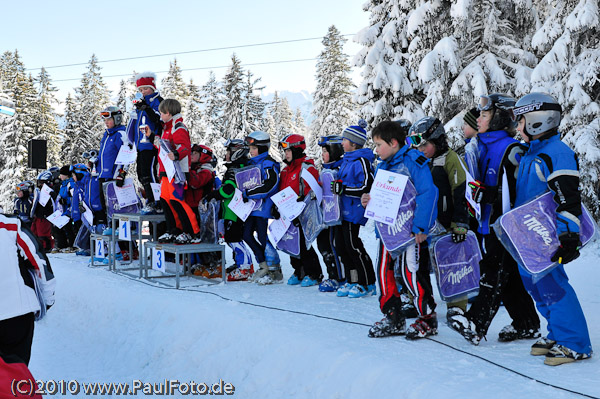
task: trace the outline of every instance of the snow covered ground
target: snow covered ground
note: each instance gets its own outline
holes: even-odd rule
[[[367,337],[368,326],[381,318],[376,297],[358,299],[338,298],[333,294],[319,293],[316,287],[260,286],[245,282],[198,286],[198,280],[188,282],[185,290],[166,289],[155,283],[87,266],[88,259],[60,253],[49,256],[58,281],[56,304],[36,327],[30,367],[35,377],[42,380],[76,380],[81,383],[127,383],[130,387],[148,388],[149,384],[175,380],[188,384],[164,397],[182,397],[186,387],[200,393],[206,388],[202,385],[193,388],[188,382],[212,384],[221,382],[237,398],[380,398],[392,396],[402,398],[549,398],[600,397],[600,361],[596,355],[589,360],[556,367],[545,366],[542,358],[529,355],[530,341],[499,343],[496,335],[510,320],[503,307],[492,324],[487,340],[475,348],[445,325],[445,307],[438,297],[439,334],[431,339],[408,341],[402,337],[371,339]],[[594,346],[600,346],[600,272],[598,268],[600,244],[594,243],[584,249],[581,257],[566,268],[585,311]],[[374,261],[376,242],[368,228],[361,234]],[[292,274],[288,256],[282,256],[285,280]],[[67,391],[65,397],[76,397]],[[145,396],[139,389],[136,396]]]

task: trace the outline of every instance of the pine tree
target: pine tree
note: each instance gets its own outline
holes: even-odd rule
[[[42,68],[36,80],[38,88],[37,107],[37,111],[35,133],[36,138],[47,139],[47,160],[49,166],[56,166],[61,163],[62,153],[62,149],[64,138],[60,133],[57,120],[58,116],[53,107],[60,103],[56,98],[55,94],[58,90],[52,85],[50,76],[44,68]]]
[[[219,82],[216,79],[215,75],[211,70],[208,81],[200,88],[200,101],[202,104],[201,116],[203,121],[203,125],[206,126],[206,134],[211,136],[215,132],[221,132],[220,119],[223,100]]]
[[[79,113],[78,108],[70,92],[65,99],[64,116],[64,125],[62,129],[62,133],[64,140],[63,148],[70,150],[63,152],[62,163],[64,165],[70,165],[81,161],[78,156],[80,151],[73,151],[76,140],[75,140],[77,129],[77,117]]]
[[[600,187],[600,84],[598,78],[600,74],[600,10],[596,0],[561,0],[555,7],[543,1],[535,1],[538,14],[546,18],[532,39],[532,45],[543,58],[533,70],[531,76],[532,91],[546,92],[556,97],[563,108],[563,117],[559,130],[564,141],[577,152],[579,161],[582,197],[596,218],[600,218],[600,207],[598,195]]]
[[[223,111],[221,116],[220,123],[222,129],[223,137],[228,139],[243,138],[246,133],[243,121],[243,116],[246,111],[246,105],[243,98],[244,92],[243,88],[245,76],[240,60],[234,53],[231,60],[231,64],[223,79],[222,87]]]
[[[77,161],[81,161],[80,156],[85,150],[98,149],[105,127],[103,120],[100,116],[100,112],[110,103],[109,96],[109,92],[101,76],[96,56],[92,54],[87,70],[83,75],[79,87],[75,88],[75,95],[74,100],[77,105],[76,107],[75,122],[76,130],[70,148],[66,148],[66,158]]]
[[[413,122],[424,116],[421,106],[424,96],[418,85],[415,72],[411,69],[408,52],[411,41],[406,32],[406,25],[409,14],[415,6],[417,0],[407,0],[399,2],[395,0],[371,0],[363,5],[363,10],[370,13],[370,25],[357,33],[355,41],[364,46],[354,57],[353,64],[362,69],[361,75],[363,79],[357,89],[354,97],[355,101],[360,107],[359,113],[361,117],[365,119],[370,127],[374,127],[383,120],[402,118],[407,119]]]
[[[313,96],[314,100],[312,113],[315,117],[311,124],[312,136],[317,138],[321,136],[337,135],[347,126],[357,119],[354,111],[355,106],[352,102],[353,83],[349,76],[351,68],[348,61],[348,56],[343,53],[343,47],[346,41],[335,26],[331,26],[322,42],[324,48],[320,54],[317,63],[317,71],[316,76],[317,86]]]
[[[169,70],[167,75],[162,81],[162,87],[161,94],[164,99],[169,98],[178,100],[182,105],[186,102],[188,96],[189,96],[186,85],[182,77],[181,69],[178,65],[175,58],[171,64],[170,62]]]
[[[270,111],[273,121],[273,126],[268,132],[271,138],[271,147],[270,151],[274,158],[281,158],[278,148],[278,144],[281,139],[287,135],[295,132],[295,126],[293,120],[293,114],[289,106],[287,99],[280,97],[276,91],[270,106]]]
[[[4,92],[15,103],[15,114],[10,117],[3,116],[4,121],[0,135],[0,142],[2,146],[0,153],[4,166],[0,173],[0,203],[5,210],[12,211],[12,203],[14,196],[14,190],[17,184],[24,180],[35,178],[36,172],[27,168],[28,150],[28,142],[35,136],[36,120],[36,103],[37,95],[32,77],[26,74],[24,66],[17,51],[13,52],[5,52],[0,58],[0,78]]]
[[[264,116],[266,107],[266,103],[262,99],[258,92],[263,90],[265,86],[257,87],[261,80],[261,78],[254,79],[253,74],[249,71],[247,71],[245,80],[242,87],[243,91],[244,112],[242,116],[242,123],[244,127],[245,134],[249,134],[253,131],[260,130],[264,124]]]
[[[187,87],[187,91],[189,95],[186,102],[182,104],[183,113],[185,116],[185,123],[190,133],[190,137],[192,144],[203,144],[205,139],[204,134],[204,128],[202,124],[201,113],[199,109],[200,91],[198,87],[194,84],[191,78]]]

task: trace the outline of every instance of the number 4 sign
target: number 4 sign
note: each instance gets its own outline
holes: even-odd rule
[[[157,270],[163,273],[165,272],[164,250],[163,250],[159,248],[153,248],[152,251],[152,269]]]
[[[122,240],[131,240],[131,228],[129,220],[121,219],[119,229],[119,239]]]

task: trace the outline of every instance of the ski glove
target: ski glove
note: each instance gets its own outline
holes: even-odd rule
[[[343,194],[346,188],[346,187],[342,182],[341,180],[331,181],[331,190],[334,194],[341,195]]]
[[[250,200],[249,199],[247,196],[247,190],[243,193],[242,198],[243,202],[246,203]]]
[[[453,228],[452,235],[452,241],[455,243],[460,243],[466,240],[467,232],[468,232],[467,228],[463,227],[458,227],[458,226]]]
[[[80,202],[79,205],[79,210],[80,214],[84,214],[86,210],[82,202]]]
[[[300,217],[296,217],[296,218],[292,220],[292,224],[296,227],[300,227],[301,225],[299,218]]]
[[[125,170],[121,169],[120,169],[118,174],[115,180],[115,183],[117,187],[123,187],[126,174]]]
[[[223,181],[231,180],[231,181],[235,182],[235,171],[232,169],[228,169],[225,173],[223,179]]]
[[[148,108],[149,107],[145,100],[146,99],[141,99],[141,100],[137,102],[134,104],[137,111],[142,111]]]
[[[554,254],[551,259],[552,262],[557,262],[561,264],[566,264],[576,259],[580,256],[579,248],[581,244],[579,234],[575,233],[566,233],[559,236],[560,245],[558,249]]]

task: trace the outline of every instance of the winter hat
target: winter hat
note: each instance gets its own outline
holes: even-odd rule
[[[463,120],[471,127],[476,130],[478,130],[477,122],[477,118],[480,116],[480,112],[477,108],[473,108],[468,111],[467,111],[463,117]]]
[[[64,165],[64,166],[60,168],[59,173],[61,175],[70,176],[71,172],[70,171],[70,165]]]
[[[138,88],[143,87],[149,87],[156,91],[156,86],[155,82],[156,80],[156,76],[153,72],[147,71],[140,73],[135,76],[136,85]]]
[[[367,139],[367,133],[365,129],[367,127],[367,123],[364,119],[360,119],[357,125],[353,125],[348,127],[344,129],[342,133],[342,137],[360,146],[364,146]]]

